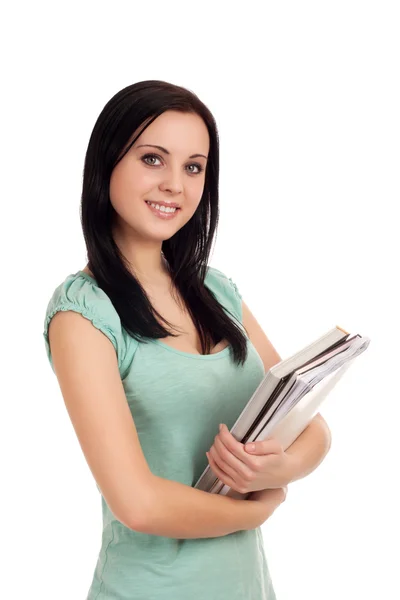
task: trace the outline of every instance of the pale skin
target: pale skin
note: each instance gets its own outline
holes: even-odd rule
[[[177,290],[172,288],[170,275],[161,251],[163,241],[170,238],[193,216],[203,194],[209,147],[209,138],[206,126],[198,115],[167,111],[155,120],[139,137],[129,151],[113,170],[110,183],[110,200],[117,214],[117,219],[113,228],[114,239],[129,263],[131,271],[141,283],[156,310],[174,326],[174,333],[180,333],[179,337],[165,337],[162,341],[179,350],[200,354],[201,346],[198,334]],[[285,452],[275,440],[256,442],[256,452],[250,452],[230,434],[226,427],[217,435],[208,455],[211,468],[222,481],[237,491],[245,492],[282,487],[311,473],[323,460],[330,448],[331,434],[325,421],[319,413],[307,428]],[[243,325],[262,360],[266,371],[281,359],[247,305],[242,301]],[[145,200],[156,202],[177,202],[181,207],[173,220],[162,220],[152,214]],[[210,352],[216,354],[229,344],[222,339]],[[162,146],[169,154],[149,145]],[[93,276],[87,265],[83,270]],[[149,153],[157,156],[144,158]]]
[[[290,483],[306,476],[316,469],[321,463],[329,451],[331,444],[331,435],[327,424],[323,417],[318,413],[304,431],[285,452],[281,446],[275,439],[254,442],[254,451],[250,451],[250,445],[244,445],[236,440],[224,424],[221,430],[215,437],[214,443],[210,450],[207,454],[211,468],[221,481],[236,491],[244,493],[271,488],[286,486]],[[282,359],[279,355],[246,304],[242,300],[243,318],[243,323],[251,340],[261,357],[266,371]]]

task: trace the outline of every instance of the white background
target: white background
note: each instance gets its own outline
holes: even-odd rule
[[[2,255],[2,484],[2,596],[8,600],[37,597],[43,600],[85,599],[101,543],[101,500],[68,417],[56,379],[46,358],[42,334],[45,308],[55,287],[68,275],[86,266],[86,255],[78,216],[83,162],[91,130],[105,103],[121,88],[144,79],[161,79],[192,89],[216,116],[220,136],[220,227],[211,263],[231,277],[283,359],[337,325],[372,338],[370,347],[349,370],[321,411],[331,428],[333,442],[330,453],[314,474],[290,485],[287,500],[263,527],[266,551],[278,600],[394,599],[400,597],[398,578],[399,536],[398,364],[399,308],[399,149],[400,121],[398,3],[345,0],[333,2],[139,2],[19,3],[3,12],[2,57]]]

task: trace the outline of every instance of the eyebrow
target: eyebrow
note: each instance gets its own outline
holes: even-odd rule
[[[166,154],[168,154],[169,156],[170,152],[168,150],[161,146],[149,144],[143,144],[145,145],[140,145],[136,147],[138,148],[147,146],[149,147],[153,147],[158,149]],[[202,157],[205,158],[206,160],[209,158],[202,154],[194,154],[189,157],[190,158]]]

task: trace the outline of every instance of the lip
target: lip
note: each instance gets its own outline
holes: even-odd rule
[[[163,212],[157,209],[146,202],[145,202],[148,207],[153,214],[154,215],[158,218],[162,220],[171,220],[176,218],[179,210],[181,210],[177,207],[175,211],[176,212],[169,213],[171,212]]]
[[[155,201],[149,200],[145,200],[145,202],[151,202],[160,206],[163,206],[175,208],[180,208],[180,206],[178,203],[172,202]]]

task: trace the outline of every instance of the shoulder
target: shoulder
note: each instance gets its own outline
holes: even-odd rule
[[[104,291],[98,287],[94,281],[78,272],[67,276],[62,283],[56,287],[51,296],[46,309],[45,324],[45,328],[57,311],[62,310],[78,309],[80,313],[96,321],[103,326],[115,330],[121,327],[120,319],[110,299]]]
[[[236,284],[233,280],[220,270],[214,267],[208,266],[205,280],[205,284],[214,294],[222,305],[230,310],[239,321],[242,322],[242,296]]]
[[[77,273],[69,275],[55,288],[49,300],[45,313],[43,334],[48,358],[53,368],[49,343],[48,332],[51,320],[57,312],[71,310],[79,313],[84,317],[92,322],[93,326],[100,330],[109,338],[117,353],[121,374],[124,369],[124,358],[126,354],[127,336],[123,329],[119,315],[107,294],[102,290],[90,276],[79,271]]]

